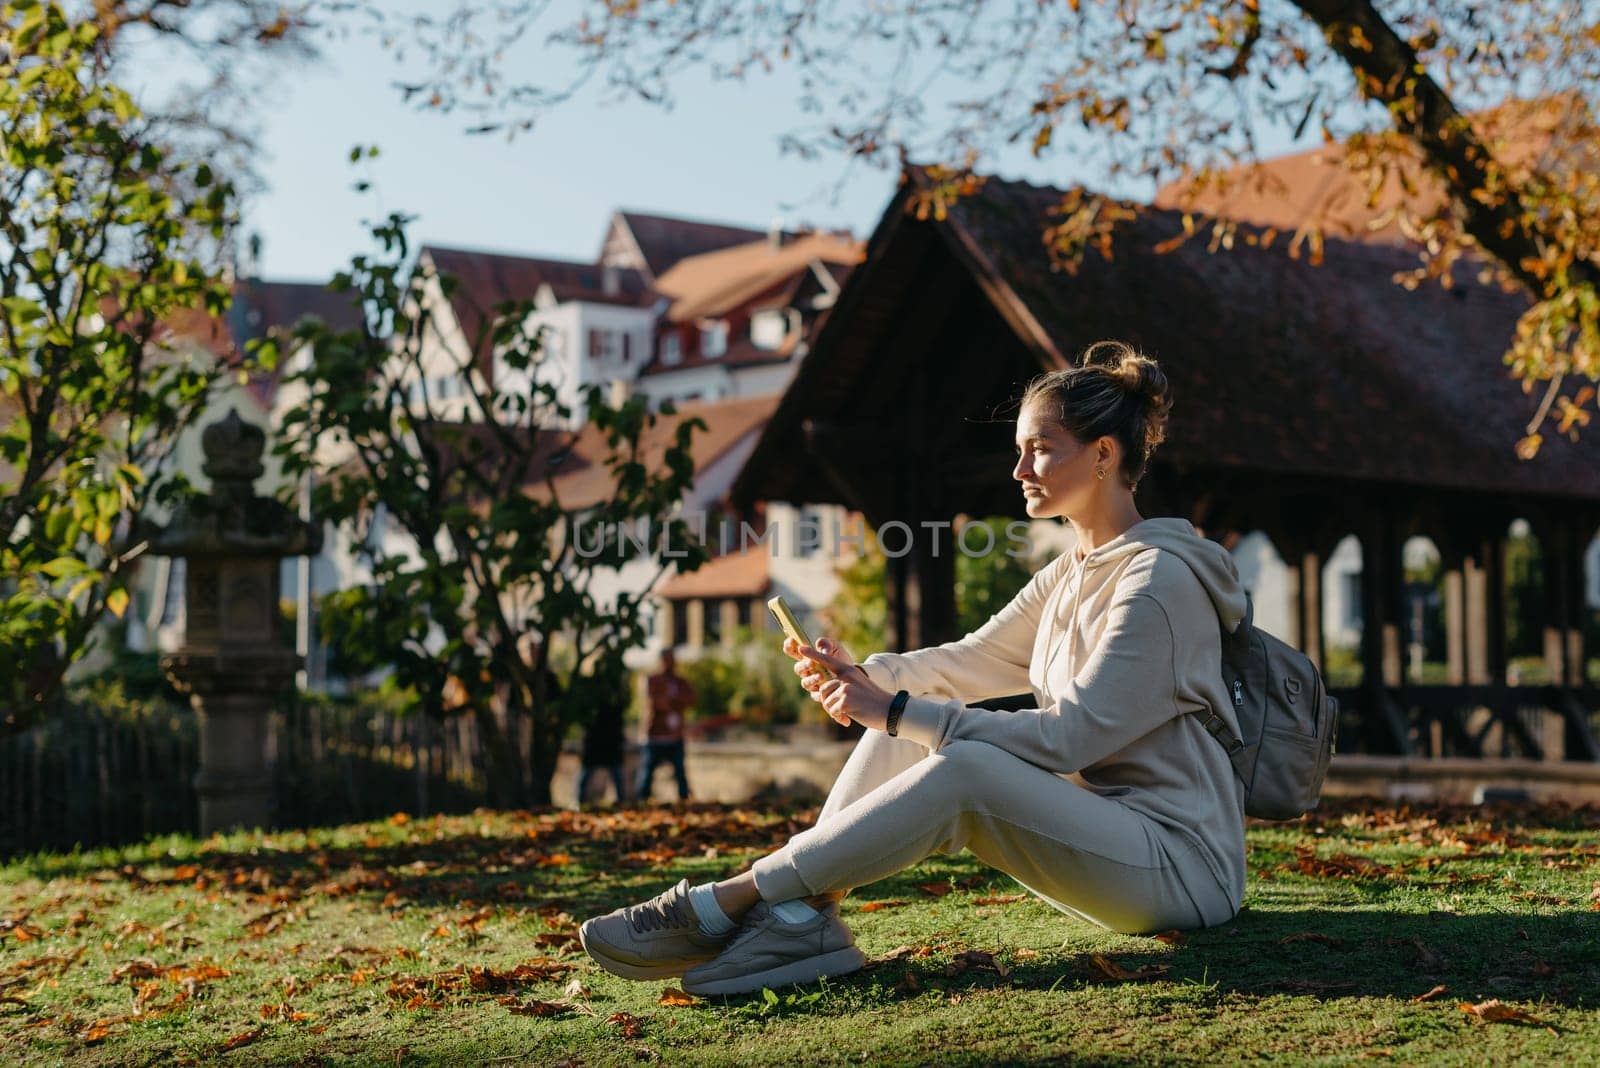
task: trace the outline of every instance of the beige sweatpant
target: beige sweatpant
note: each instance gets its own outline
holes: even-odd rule
[[[1211,926],[1230,920],[1238,911],[1193,845],[1140,813],[983,741],[959,740],[934,753],[913,742],[870,730],[859,742],[834,785],[815,826],[794,836],[784,847],[754,863],[752,873],[762,899],[772,902],[853,889],[906,869],[931,854],[969,850],[983,862],[1004,872],[1060,911],[1119,932],[1133,934]]]

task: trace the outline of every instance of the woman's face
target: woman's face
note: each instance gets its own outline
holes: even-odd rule
[[[1096,451],[1088,444],[1080,442],[1041,411],[1039,405],[1029,405],[1019,413],[1015,442],[1018,458],[1012,475],[1021,483],[1028,517],[1037,519],[1066,517],[1081,510],[1094,492]]]

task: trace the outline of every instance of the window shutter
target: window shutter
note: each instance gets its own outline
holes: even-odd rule
[[[632,336],[631,332],[624,332],[622,335],[622,351],[621,353],[623,362],[629,362],[631,355],[631,342]]]
[[[588,349],[590,358],[597,358],[601,356],[603,352],[603,340],[602,331],[595,329],[588,330]]]

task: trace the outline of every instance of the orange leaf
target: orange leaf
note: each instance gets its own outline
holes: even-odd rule
[[[1438,984],[1428,991],[1422,994],[1415,996],[1410,999],[1413,1002],[1425,1002],[1430,1001],[1449,992],[1449,987],[1444,984]]]
[[[691,1006],[696,1003],[694,998],[678,988],[667,987],[662,992],[658,1000],[659,1005],[679,1007]]]
[[[903,900],[885,900],[866,903],[860,906],[860,912],[873,912],[891,908],[902,907],[908,903]]]
[[[938,897],[942,897],[952,892],[952,885],[947,881],[938,881],[922,884],[917,884],[916,889],[933,896]]]
[[[266,1027],[258,1027],[236,1034],[223,1043],[220,1049],[224,1051],[232,1050],[248,1044],[261,1037],[266,1031]]]
[[[112,1028],[116,1020],[95,1022],[83,1036],[83,1041],[88,1044],[95,1044],[101,1042],[112,1033]]]
[[[499,999],[499,1003],[507,1007],[513,1015],[541,1017],[552,1017],[566,1014],[575,1010],[575,1006],[568,1001],[551,1002],[532,1000],[521,1004],[515,996],[508,996]]]
[[[1092,954],[1089,962],[1108,979],[1115,981],[1139,981],[1158,977],[1168,972],[1170,967],[1163,965],[1145,965],[1135,970],[1128,969],[1100,954]]]
[[[1029,895],[1023,894],[1005,894],[978,898],[974,899],[974,904],[982,906],[991,905],[1004,905],[1026,900]]]
[[[642,1032],[642,1023],[638,1018],[626,1012],[619,1011],[610,1015],[605,1022],[610,1025],[618,1026],[621,1030],[622,1037],[631,1040],[639,1037]]]
[[[1154,935],[1154,939],[1163,943],[1175,946],[1182,946],[1186,944],[1188,940],[1188,935],[1184,932],[1177,930],[1170,930]]]
[[[1472,1017],[1487,1023],[1497,1022],[1524,1023],[1544,1027],[1553,1034],[1557,1034],[1556,1030],[1545,1021],[1526,1011],[1497,999],[1491,999],[1478,1003],[1462,1002],[1458,1004],[1458,1008]]]

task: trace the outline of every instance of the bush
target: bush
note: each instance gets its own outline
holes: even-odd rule
[[[730,715],[744,724],[765,727],[801,722],[812,703],[792,670],[793,661],[783,652],[776,632],[755,632],[747,627],[737,627],[729,634],[731,645],[706,647],[695,660],[680,659],[679,670],[696,690],[696,702],[689,715],[692,720],[711,721]]]

